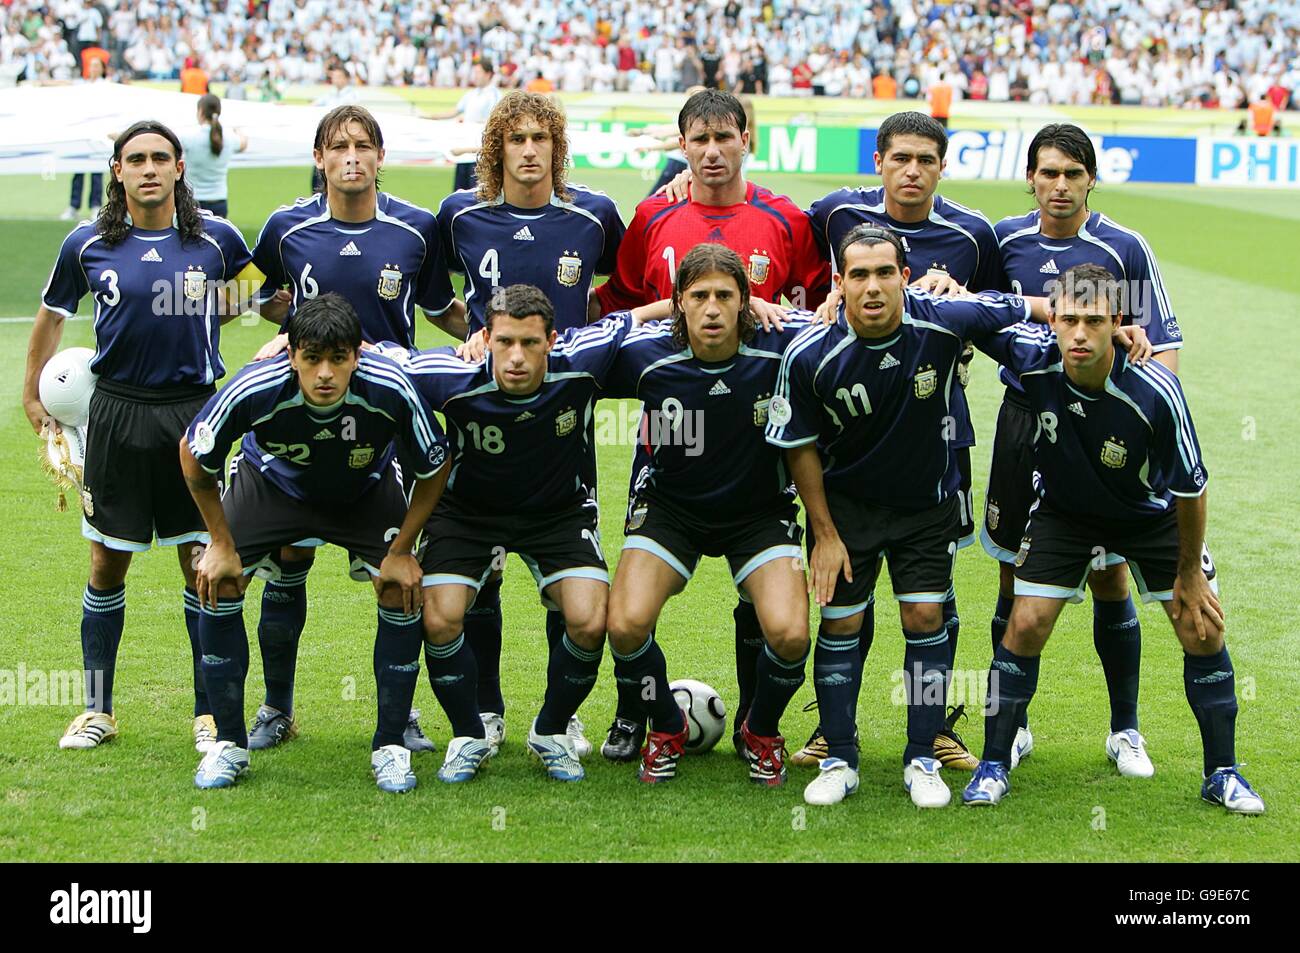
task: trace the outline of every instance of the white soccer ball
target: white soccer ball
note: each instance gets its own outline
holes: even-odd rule
[[[686,753],[699,754],[711,750],[722,737],[726,729],[726,708],[719,694],[709,685],[693,679],[679,679],[670,683],[670,689],[683,713],[689,730],[689,736],[685,746]]]
[[[88,419],[90,402],[97,378],[88,366],[95,353],[92,349],[84,347],[72,347],[59,352],[50,359],[42,370],[39,381],[39,395],[41,402],[52,417],[66,427],[79,427],[85,425]]]

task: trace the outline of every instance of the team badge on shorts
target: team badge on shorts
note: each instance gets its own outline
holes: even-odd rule
[[[1029,554],[1031,546],[1031,536],[1024,536],[1016,556],[1014,565],[1017,567],[1023,566]]]
[[[990,531],[995,531],[998,526],[1000,518],[1000,508],[994,501],[986,501],[986,517],[985,522]]]
[[[648,510],[648,504],[644,503],[640,503],[633,508],[629,514],[625,529],[625,534],[630,533],[638,529],[644,524]]]
[[[575,253],[566,250],[563,255],[559,258],[557,266],[557,282],[566,287],[572,287],[578,284],[581,277],[583,265],[582,259]]]
[[[775,395],[769,400],[768,413],[768,419],[772,425],[780,427],[789,423],[792,418],[792,409],[788,399],[780,395]]]
[[[380,297],[386,300],[396,300],[400,294],[403,276],[399,268],[391,264],[387,264],[380,272],[377,290]]]
[[[349,466],[354,469],[360,469],[365,467],[371,463],[375,455],[374,446],[366,445],[353,448],[350,452],[348,460]]]
[[[765,427],[769,418],[769,406],[771,398],[770,395],[762,395],[754,402],[753,409],[753,418],[755,426]]]
[[[937,388],[937,371],[930,365],[926,365],[923,369],[919,370],[914,378],[914,386],[915,394],[918,399],[925,399],[934,394]]]
[[[80,498],[83,511],[86,517],[94,517],[94,503],[92,495],[89,489],[82,489],[80,493]]]
[[[1127,450],[1122,441],[1113,436],[1102,444],[1100,456],[1101,462],[1108,467],[1118,469],[1124,467],[1127,456]]]
[[[184,276],[183,286],[184,294],[187,299],[198,301],[205,297],[207,276],[200,266],[190,266]]]
[[[765,282],[769,274],[771,261],[765,250],[761,252],[755,248],[754,253],[750,255],[748,271],[750,281],[754,284],[761,284]]]
[[[556,437],[565,437],[576,429],[577,420],[576,411],[572,408],[567,408],[557,415],[555,423]]]

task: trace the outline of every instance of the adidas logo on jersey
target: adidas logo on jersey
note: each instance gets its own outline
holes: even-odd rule
[[[313,440],[320,440],[331,439],[335,436],[333,432],[327,428],[320,430],[314,437]]]
[[[1080,402],[1075,402],[1069,404],[1068,409],[1072,412],[1082,417],[1087,417]]]
[[[1060,273],[1054,259],[1049,259],[1049,261],[1040,267],[1040,273],[1047,274],[1056,275]]]
[[[151,247],[145,254],[141,256],[140,261],[145,262],[154,262],[161,263],[163,260],[157,249]]]
[[[526,224],[513,235],[514,240],[527,241],[533,241],[535,240],[528,226]]]
[[[891,354],[887,353],[880,363],[878,369],[883,370],[899,366],[902,363]]]
[[[528,411],[524,411],[514,419],[515,423],[523,422],[529,420],[534,419],[535,415]]]
[[[353,241],[349,241],[339,252],[339,256],[359,256],[362,254]]]
[[[708,392],[709,396],[729,395],[731,392],[723,380],[719,379]]]

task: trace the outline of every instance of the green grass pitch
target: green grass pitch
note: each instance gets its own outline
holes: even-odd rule
[[[1150,781],[1120,779],[1102,752],[1108,708],[1087,605],[1068,609],[1048,647],[1032,718],[1037,745],[1000,809],[917,812],[900,785],[904,710],[893,697],[903,649],[893,602],[882,580],[874,645],[860,698],[863,790],[839,809],[804,809],[801,792],[811,773],[792,767],[786,788],[762,791],[748,784],[729,744],[684,763],[679,781],[660,790],[636,784],[633,769],[590,757],[585,783],[552,784],[524,751],[522,735],[541,701],[545,664],[543,616],[526,569],[512,559],[504,588],[507,742],[480,780],[452,788],[433,778],[441,753],[415,758],[420,788],[400,799],[375,790],[366,758],[375,714],[371,656],[376,612],[370,588],[347,581],[342,552],[323,549],[309,583],[309,618],[301,645],[297,700],[302,737],[282,749],[254,756],[252,772],[230,792],[199,792],[192,785],[189,663],[175,558],[165,551],[139,556],[128,578],[128,610],[115,691],[121,737],[99,751],[63,752],[55,744],[75,708],[34,703],[0,705],[0,860],[1034,860],[1211,861],[1295,859],[1300,832],[1300,778],[1292,748],[1300,694],[1295,665],[1294,571],[1300,394],[1291,337],[1300,309],[1294,238],[1300,229],[1300,194],[1127,185],[1098,189],[1092,205],[1144,233],[1154,247],[1186,338],[1182,375],[1211,473],[1208,539],[1220,570],[1241,704],[1238,751],[1270,809],[1263,818],[1232,817],[1199,801],[1200,740],[1182,692],[1180,651],[1159,608],[1143,607],[1142,726],[1158,771]],[[19,400],[29,322],[0,321],[0,594],[0,673],[78,670],[80,597],[89,562],[75,512],[56,513]],[[66,198],[67,180],[14,177],[0,200],[0,317],[32,316],[66,224],[52,220]],[[669,602],[658,630],[674,677],[698,677],[735,704],[731,584],[721,560],[709,560],[683,595]],[[957,588],[963,625],[957,664],[966,673],[986,668],[997,568],[976,546],[957,559]],[[232,176],[232,216],[252,242],[269,210],[303,193],[306,169],[242,172]],[[611,566],[617,561],[630,446],[600,446],[604,541]],[[978,358],[970,393],[979,441],[975,458],[977,500],[982,499],[999,391],[990,361]],[[943,193],[997,218],[1027,210],[1031,200],[1017,183],[949,183]],[[393,169],[384,187],[433,208],[451,185],[446,171]],[[635,173],[592,172],[581,180],[614,195],[627,218],[647,186]],[[597,745],[615,704],[609,659],[581,715]],[[271,332],[235,322],[222,335],[226,363],[236,369]],[[844,183],[826,178],[772,175],[763,182],[805,204]],[[816,716],[798,709],[814,693],[806,683],[782,726],[792,748],[802,743]],[[431,735],[445,746],[447,725],[423,680],[416,697]],[[89,322],[66,326],[63,346],[92,343]],[[260,662],[255,646],[248,686],[249,713],[260,697]],[[260,585],[247,598],[247,629],[255,637]],[[978,753],[983,731],[977,717],[960,728]],[[421,344],[440,344],[438,332],[426,327]],[[967,776],[949,774],[955,792]]]

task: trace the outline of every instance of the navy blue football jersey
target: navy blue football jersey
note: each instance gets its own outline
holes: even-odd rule
[[[324,193],[301,199],[272,213],[259,236],[253,252],[254,263],[268,277],[258,297],[265,302],[276,290],[287,286],[292,294],[290,314],[304,301],[324,293],[337,292],[351,303],[360,317],[363,339],[369,342],[394,341],[406,347],[414,347],[416,305],[435,316],[446,310],[454,299],[436,218],[432,212],[380,191],[374,219],[360,224],[333,220]]]
[[[1039,325],[1016,325],[976,343],[1016,376],[1037,417],[1034,439],[1039,494],[1061,512],[1079,519],[1144,519],[1167,512],[1176,496],[1200,496],[1209,477],[1178,376],[1154,360],[1141,368],[1129,362],[1126,352],[1116,348],[1112,369],[1102,391],[1085,391],[1071,382],[1064,369],[1061,354],[1053,336],[1044,336]]]
[[[596,472],[592,422],[595,402],[631,324],[630,318],[621,316],[563,333],[548,355],[548,367],[539,390],[527,396],[509,396],[497,386],[490,351],[480,363],[465,363],[449,347],[411,354],[403,365],[429,406],[444,415],[453,453],[453,465],[444,497],[471,507],[499,513],[530,513],[563,509],[595,497],[590,475]]]
[[[1047,296],[1054,285],[1069,268],[1082,264],[1096,264],[1105,267],[1124,284],[1126,311],[1123,323],[1143,326],[1155,352],[1183,347],[1183,336],[1172,309],[1154,254],[1146,241],[1138,232],[1122,227],[1099,212],[1092,212],[1075,237],[1062,239],[1048,238],[1040,234],[1041,211],[1037,210],[1025,215],[1005,218],[994,226],[1001,250],[1004,279],[1002,287],[1020,295]],[[1010,386],[1018,386],[1014,376],[1004,372],[1003,379]]]
[[[541,288],[555,308],[555,327],[560,332],[587,324],[588,294],[596,275],[612,273],[625,229],[613,200],[604,193],[569,184],[572,200],[566,202],[553,194],[549,205],[539,209],[522,209],[506,204],[503,193],[491,202],[480,201],[473,190],[454,191],[444,199],[437,214],[450,267],[465,276],[464,300],[471,334],[485,326],[485,311],[493,288],[525,283]]]
[[[987,292],[970,299],[942,298],[906,289],[902,324],[885,339],[860,338],[841,309],[834,324],[809,326],[786,350],[769,412],[767,440],[780,448],[796,447],[816,441],[822,461],[826,489],[874,504],[913,512],[937,505],[958,491],[959,477],[954,454],[956,436],[951,401],[956,382],[956,366],[966,339],[974,340],[1029,317],[1029,308],[1022,298]]]
[[[328,408],[307,403],[286,354],[245,366],[213,397],[189,426],[186,436],[191,452],[206,471],[218,475],[234,442],[240,439],[245,462],[257,466],[269,482],[293,499],[310,503],[348,503],[357,499],[382,478],[396,453],[417,480],[431,477],[446,461],[448,446],[442,427],[399,366],[386,357],[362,352],[343,398]]]
[[[651,500],[659,499],[699,514],[702,520],[724,520],[771,511],[794,500],[781,450],[765,441],[768,412],[782,356],[801,331],[809,326],[808,312],[791,312],[783,331],[758,329],[751,343],[742,344],[736,356],[722,362],[709,362],[696,358],[689,347],[681,348],[673,342],[671,322],[656,322],[629,333],[619,349],[618,359],[605,388],[606,397],[636,397],[644,404],[638,440],[649,460],[636,476],[634,492]]]
[[[93,295],[96,351],[89,367],[103,378],[137,387],[155,389],[214,383],[226,373],[219,352],[219,328],[227,310],[220,282],[231,281],[249,264],[250,254],[241,233],[229,222],[204,211],[202,240],[184,243],[175,227],[153,231],[133,227],[122,242],[110,247],[96,231],[94,222],[83,222],[65,238],[41,299],[45,308],[71,318],[85,294]]]
[[[841,240],[859,224],[874,224],[894,230],[901,239],[912,282],[933,271],[945,272],[971,291],[999,290],[1002,285],[1001,256],[993,226],[983,214],[936,195],[927,221],[917,223],[899,223],[886,213],[884,187],[840,189],[813,203],[808,212],[820,249],[838,272],[836,256]],[[974,446],[975,438],[964,390],[954,391],[953,413],[958,425],[957,447]]]

